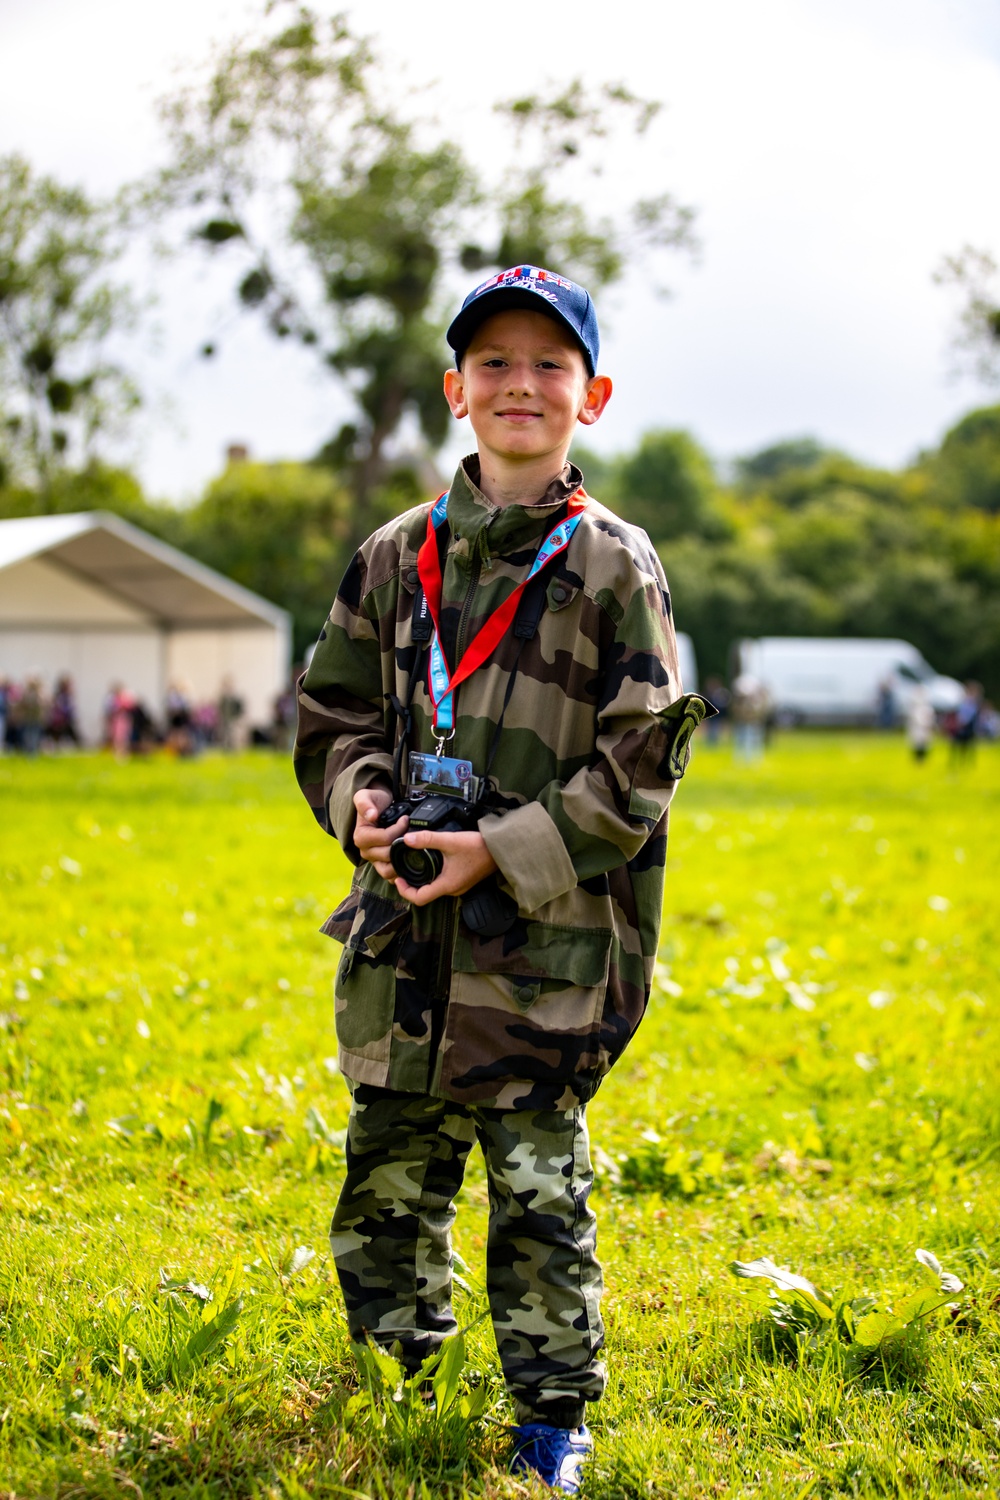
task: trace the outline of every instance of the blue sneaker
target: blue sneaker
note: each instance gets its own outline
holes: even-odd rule
[[[510,1467],[512,1473],[535,1473],[552,1488],[570,1494],[578,1494],[581,1486],[581,1470],[593,1451],[593,1440],[585,1424],[573,1430],[538,1422],[531,1422],[514,1427],[514,1452]]]

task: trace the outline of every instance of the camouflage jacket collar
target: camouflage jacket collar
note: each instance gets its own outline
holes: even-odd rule
[[[553,513],[582,485],[583,477],[578,467],[568,463],[538,501],[530,505],[497,506],[478,488],[479,458],[475,453],[463,460],[457,470],[449,492],[448,519],[454,542],[467,542],[469,553],[486,551],[495,556],[503,556],[539,540],[552,521]]]

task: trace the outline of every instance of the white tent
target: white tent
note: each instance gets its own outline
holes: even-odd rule
[[[140,699],[155,718],[161,717],[168,683],[182,683],[194,703],[215,701],[227,676],[245,707],[244,726],[271,724],[275,696],[286,686],[290,662],[290,619],[286,611],[110,513],[94,512],[0,520],[0,674],[19,681],[31,674],[40,675],[50,688],[57,677],[67,672],[75,684],[81,733],[88,743],[99,741],[102,731],[102,705],[110,684],[120,682]]]

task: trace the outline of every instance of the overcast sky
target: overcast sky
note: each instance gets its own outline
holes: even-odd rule
[[[372,35],[399,86],[433,86],[421,99],[480,161],[501,145],[489,108],[495,99],[582,74],[592,83],[617,79],[668,106],[651,145],[610,163],[614,185],[636,196],[668,190],[697,209],[702,253],[697,265],[677,258],[657,277],[640,268],[601,302],[604,366],[617,383],[613,402],[587,440],[606,452],[624,448],[649,426],[686,426],[721,460],[787,436],[811,434],[873,462],[896,466],[938,439],[959,414],[999,395],[948,373],[955,298],[931,283],[936,264],[967,242],[1000,253],[997,143],[1000,139],[1000,4],[989,0],[681,0],[532,6],[382,0],[346,6],[356,30]],[[113,0],[0,0],[0,151],[21,150],[39,168],[102,193],[147,170],[163,151],[153,101],[183,78],[183,65],[247,24],[256,9],[240,0],[173,0],[165,7]],[[216,362],[197,358],[207,327],[225,306],[226,283],[207,267],[159,272],[159,346],[133,351],[152,404],[130,455],[152,493],[177,498],[193,495],[219,467],[226,443],[245,440],[261,458],[307,457],[344,418],[344,401],[303,350],[277,346],[249,321],[234,326]],[[650,284],[665,275],[675,295],[665,302]],[[472,445],[463,431],[447,451],[449,459]]]

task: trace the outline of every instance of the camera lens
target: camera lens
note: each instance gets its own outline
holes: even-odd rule
[[[412,886],[417,887],[431,883],[443,870],[443,856],[439,850],[412,848],[400,837],[394,841],[390,848],[390,860],[396,872]]]

